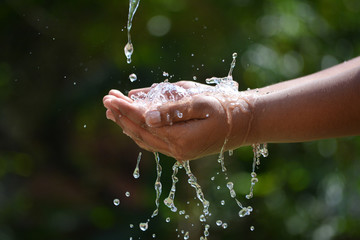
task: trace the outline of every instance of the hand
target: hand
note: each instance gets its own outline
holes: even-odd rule
[[[137,95],[141,92],[148,93],[150,88],[132,90],[127,97],[117,90],[111,90],[108,95],[104,97],[103,102],[108,111],[106,112],[107,118],[115,122],[123,129],[124,133],[131,137],[140,147],[153,152],[160,152],[169,156],[173,157],[179,161],[190,160],[204,156],[220,152],[224,144],[225,139],[229,139],[225,150],[237,147],[244,143],[248,127],[250,116],[249,105],[241,98],[232,96],[231,100],[227,97],[213,93],[198,93],[174,102],[168,102],[154,109],[150,110],[146,107],[137,103],[131,99],[131,95]],[[186,89],[202,87],[208,89],[213,89],[213,87],[188,81],[182,81],[175,84]],[[232,121],[237,121],[239,117],[243,118],[234,125]]]

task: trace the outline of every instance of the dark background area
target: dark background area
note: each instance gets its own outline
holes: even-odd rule
[[[159,216],[149,222],[149,231],[141,232],[137,225],[149,218],[155,207],[154,183],[156,175],[155,162],[152,154],[144,151],[140,167],[141,178],[135,180],[132,175],[140,149],[114,124],[106,119],[102,98],[112,88],[126,92],[134,88],[144,87],[164,80],[163,70],[173,76],[170,82],[197,77],[197,81],[203,83],[207,77],[227,75],[233,51],[238,53],[238,62],[233,74],[241,90],[263,86],[312,73],[358,56],[360,52],[360,2],[356,0],[275,0],[228,0],[224,1],[210,0],[142,0],[133,22],[132,38],[135,50],[132,63],[127,65],[123,50],[126,42],[127,1],[2,0],[0,7],[0,239],[102,239],[151,239],[154,233],[157,239],[183,238],[182,230],[190,231],[190,239],[198,239],[203,228],[198,219],[201,209],[183,171],[179,172],[179,180],[175,204],[190,215],[190,220],[173,213],[162,204],[171,186],[171,166],[175,161],[161,154],[163,192]],[[255,186],[255,198],[248,202],[243,196],[248,193],[252,160],[252,148],[246,147],[236,150],[234,156],[225,158],[230,180],[234,182],[238,198],[255,209],[251,216],[239,218],[236,203],[231,199],[222,179],[216,156],[191,162],[192,169],[211,204],[210,233],[209,239],[360,239],[360,137],[349,137],[303,143],[283,144],[269,144],[269,157],[263,160],[258,172],[260,182]],[[230,226],[225,230],[215,224],[219,218]],[[138,81],[131,83],[127,77],[136,72]],[[119,198],[121,202],[117,207],[112,204],[114,198]],[[131,197],[125,197],[125,191],[130,191]],[[221,199],[226,201],[225,207],[220,204]],[[136,225],[132,230],[128,224]],[[171,216],[171,222],[164,221]]]

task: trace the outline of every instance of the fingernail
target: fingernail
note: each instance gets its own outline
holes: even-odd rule
[[[161,116],[159,111],[150,111],[146,113],[145,120],[146,124],[151,127],[157,125],[161,123]]]

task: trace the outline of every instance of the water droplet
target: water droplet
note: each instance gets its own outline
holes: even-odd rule
[[[53,37],[52,40],[55,40],[55,37]]]
[[[142,153],[143,152],[139,152],[138,158],[137,159],[137,163],[135,169],[133,173],[133,177],[136,179],[140,177],[139,164],[141,159]]]
[[[181,113],[181,112],[177,110],[177,117],[181,119],[183,117],[183,113]]]
[[[255,227],[254,226],[250,226],[250,230],[253,231],[255,230]]]
[[[185,219],[189,219],[189,215],[185,215]]]
[[[192,58],[194,55],[194,53],[191,53]]]
[[[225,206],[223,205],[225,205],[225,200],[221,200],[221,205]]]
[[[116,206],[118,206],[120,204],[120,200],[116,198],[116,199],[113,200],[113,204]]]
[[[156,234],[152,234],[152,237],[155,238],[156,238]]]
[[[129,42],[125,45],[124,50],[124,52],[127,59],[127,63],[131,63],[131,57],[133,53],[134,49],[132,43],[129,43]]]
[[[236,58],[237,57],[237,53],[235,51],[232,55],[233,58]]]
[[[258,179],[256,178],[252,178],[251,181],[252,184],[254,184],[258,182]]]
[[[195,76],[193,76],[193,80],[196,81],[197,79],[197,77]]]
[[[137,80],[137,75],[133,73],[129,75],[129,79],[132,83],[133,82]]]
[[[206,237],[210,236],[209,235],[209,231],[210,225],[206,224],[205,226],[204,235]]]
[[[187,231],[184,236],[184,240],[190,239],[189,238],[189,232]]]
[[[166,220],[167,223],[170,222],[171,218],[170,220],[170,217],[167,217]]]
[[[206,114],[206,118],[207,118],[211,115],[208,114]]]
[[[253,192],[250,192],[250,193],[246,195],[246,197],[247,199],[251,199],[253,196]]]
[[[125,195],[126,197],[130,197],[130,192],[126,192]]]
[[[240,217],[244,217],[250,214],[250,210],[249,212],[248,208],[245,207],[243,208],[239,211],[239,215]]]
[[[223,229],[225,229],[229,226],[228,225],[227,223],[223,223],[222,226]]]
[[[211,176],[211,181],[214,181],[215,179],[214,175],[212,178]]]
[[[164,77],[168,77],[169,75],[169,73],[168,73],[164,71],[163,70],[163,75]]]
[[[185,210],[180,210],[179,213],[179,215],[184,215],[185,214]]]
[[[258,175],[254,172],[251,172],[251,177],[254,178]]]
[[[73,85],[76,85],[78,83],[74,82],[73,81]]]
[[[206,222],[206,219],[204,215],[202,213],[200,216],[200,222]]]
[[[219,186],[217,186],[217,190],[220,190],[222,188]]]
[[[146,231],[148,228],[148,222],[144,222],[146,223],[140,223],[139,226],[142,231]]]
[[[135,226],[132,224],[129,225],[131,229],[132,228]]]
[[[217,220],[216,223],[217,226],[221,226],[222,225],[222,221],[221,220]]]
[[[232,182],[228,182],[227,184],[227,188],[230,190],[234,189],[233,188],[233,183]]]

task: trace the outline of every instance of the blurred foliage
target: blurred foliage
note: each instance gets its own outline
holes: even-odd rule
[[[139,149],[119,128],[105,118],[102,97],[112,88],[126,91],[164,80],[163,70],[174,76],[169,80],[192,79],[195,75],[200,83],[207,77],[227,75],[233,51],[239,55],[234,75],[241,89],[254,88],[312,73],[357,56],[360,52],[360,2],[356,0],[228,0],[224,1],[210,0],[164,0],[142,1],[134,19],[132,37],[135,49],[132,64],[126,64],[123,48],[126,42],[127,1],[6,0],[0,2],[0,215],[0,239],[126,239],[130,237],[148,239],[155,233],[158,239],[175,238],[184,229],[191,229],[191,239],[199,239],[202,230],[198,218],[200,212],[193,189],[188,185],[185,174],[180,170],[176,204],[190,215],[190,220],[171,212],[161,204],[159,216],[150,222],[150,229],[146,232],[139,232],[138,223],[149,218],[155,206],[154,197],[155,164],[151,153],[143,153],[140,179],[134,181],[132,174]],[[255,212],[247,218],[238,218],[236,203],[230,198],[218,165],[214,156],[192,162],[193,170],[211,203],[210,239],[321,239],[360,239],[360,137],[352,137],[294,144],[269,144],[270,155],[258,169],[259,181],[255,188],[255,198],[250,202]],[[226,157],[226,163],[237,194],[242,196],[248,192],[252,157],[251,147],[237,149],[233,157]],[[162,155],[164,197],[170,188],[171,167],[174,161]],[[218,218],[230,225],[226,231],[214,224]],[[132,83],[128,80],[129,73],[137,73],[139,81]],[[119,198],[121,202],[117,208],[112,203],[113,198]],[[132,195],[128,198],[124,195],[127,190]],[[171,223],[164,222],[169,215]],[[225,207],[219,203],[225,199]],[[136,225],[132,230],[128,224]],[[255,231],[249,231],[253,224]]]

